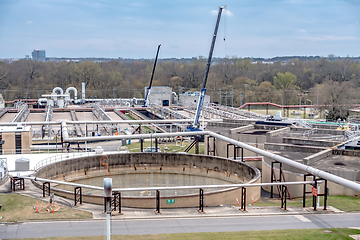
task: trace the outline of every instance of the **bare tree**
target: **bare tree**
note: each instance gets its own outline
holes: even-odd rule
[[[344,120],[348,118],[349,112],[349,105],[353,103],[354,99],[355,91],[351,82],[344,82],[340,83],[332,80],[330,80],[319,86],[320,90],[321,97],[321,101],[323,105],[322,110],[327,109],[328,111],[327,119],[333,120],[337,120],[339,119]]]

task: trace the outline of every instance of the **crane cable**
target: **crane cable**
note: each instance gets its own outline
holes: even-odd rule
[[[223,39],[224,43],[224,47],[225,57],[224,55],[225,59],[227,57],[226,52],[227,48],[226,44],[227,30],[227,17],[228,15],[227,10],[227,6],[225,6],[224,11],[224,19],[223,23],[224,35]]]

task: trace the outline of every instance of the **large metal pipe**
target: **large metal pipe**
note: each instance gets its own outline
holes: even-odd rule
[[[208,132],[210,136],[220,139],[226,142],[230,143],[261,155],[272,159],[279,162],[283,163],[313,175],[330,181],[336,183],[354,190],[360,192],[360,184],[350,180],[343,178],[321,170],[299,163],[295,161],[263,150],[235,140],[212,132]]]
[[[62,121],[61,124],[62,128],[60,129],[62,129],[62,133],[63,139],[65,139],[69,138],[68,130],[67,129],[67,125],[65,121]]]
[[[318,177],[322,178],[349,188],[354,190],[360,192],[360,184],[355,182],[332,174],[297,162],[293,160],[271,153],[266,151],[235,140],[210,131],[196,131],[192,132],[163,133],[148,134],[128,135],[109,136],[91,137],[83,138],[85,137],[75,138],[70,138],[64,139],[64,141],[71,142],[85,141],[94,140],[112,140],[134,138],[146,138],[157,137],[180,136],[205,135],[209,135],[248,150],[266,157],[270,158],[274,160],[288,165],[304,171]]]
[[[69,138],[64,138],[64,142],[71,142],[90,141],[97,141],[110,140],[131,139],[149,138],[162,137],[167,137],[186,136],[205,135],[209,133],[210,132],[204,131],[196,131],[192,132],[184,132],[166,133],[162,133],[142,134],[124,135],[104,136],[85,137]]]
[[[99,190],[104,190],[104,188],[102,187],[93,186],[89,185],[74,183],[62,181],[59,181],[48,179],[34,177],[18,176],[18,177],[31,180],[45,182],[53,183],[58,184],[62,184],[76,187],[80,187]]]
[[[190,119],[167,119],[165,120],[124,120],[94,121],[64,121],[68,124],[119,124],[136,124],[157,123],[188,123],[194,121]],[[2,122],[1,124],[0,122],[0,126],[15,126],[19,124],[34,125],[44,125],[44,122],[24,122],[10,123],[6,123]],[[222,119],[216,119],[212,120],[208,119],[204,119],[204,122],[222,122]],[[57,122],[51,121],[53,122],[48,122],[45,124],[50,125],[59,125],[60,123],[61,122]]]

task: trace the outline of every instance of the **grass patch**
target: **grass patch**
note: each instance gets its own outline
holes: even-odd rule
[[[343,195],[332,195],[327,197],[327,206],[332,206],[343,211],[349,212],[356,211],[360,211],[360,198],[358,197],[349,196]],[[278,199],[265,199],[267,200],[254,202],[254,206],[262,207],[271,206],[280,206],[282,202]],[[287,200],[287,207],[303,207],[303,199],[301,198],[295,198],[297,199]],[[307,197],[305,201],[306,204],[305,207],[312,207],[312,197]],[[320,197],[320,206],[324,206],[324,197]]]
[[[335,207],[343,211],[349,212],[356,211],[360,211],[360,197],[349,196],[343,195],[338,195],[336,196],[329,196],[328,199],[328,205],[330,205]]]
[[[278,230],[256,231],[228,232],[202,233],[188,233],[166,234],[140,235],[126,235],[122,236],[116,235],[112,235],[110,239],[119,240],[131,239],[142,240],[148,240],[152,239],[161,240],[180,240],[184,239],[207,240],[216,240],[221,239],[225,240],[240,239],[270,239],[279,240],[292,239],[296,240],[305,239],[319,240],[328,239],[351,239],[348,235],[353,235],[360,234],[360,230],[345,228],[333,228],[329,229],[306,229]],[[82,239],[97,240],[104,239],[104,236],[94,236],[90,237],[73,237],[41,238],[44,239],[61,240],[78,239]],[[324,230],[329,230],[333,233],[324,233]]]
[[[1,217],[0,222],[14,222],[26,220],[39,220],[62,219],[85,219],[92,218],[92,213],[79,210],[73,208],[67,207],[60,205],[60,209],[53,213],[47,212],[44,207],[49,203],[41,200],[25,196],[20,194],[13,193],[11,194],[0,194],[0,202],[2,205],[2,209],[0,212]],[[34,209],[38,201],[38,207],[41,211],[37,214]],[[55,199],[56,202],[56,196]]]

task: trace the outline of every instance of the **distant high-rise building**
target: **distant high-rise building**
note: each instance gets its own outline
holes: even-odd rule
[[[45,61],[46,57],[45,50],[43,50],[35,49],[34,51],[33,49],[32,56],[32,60],[43,61]]]

